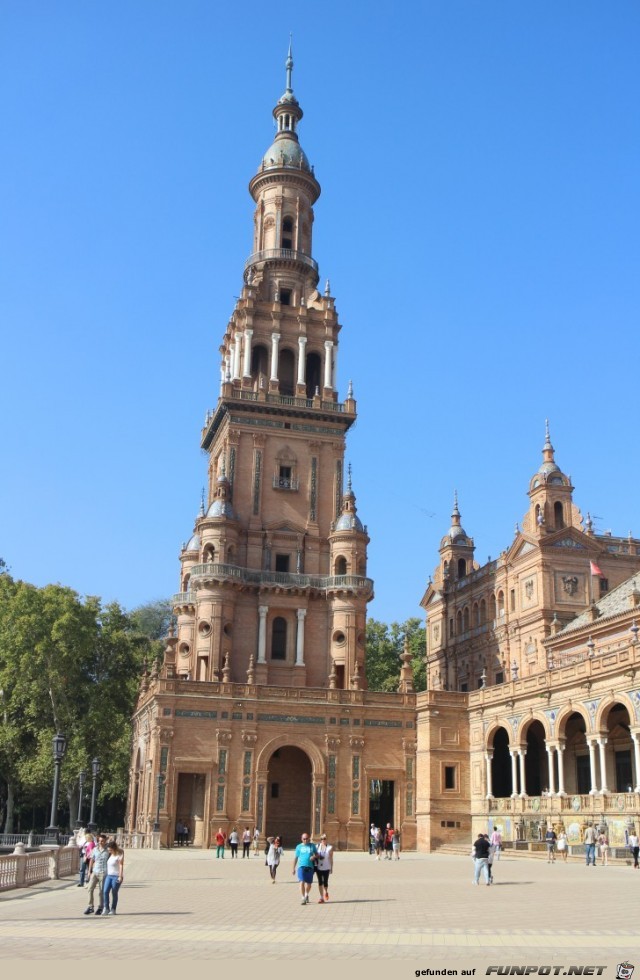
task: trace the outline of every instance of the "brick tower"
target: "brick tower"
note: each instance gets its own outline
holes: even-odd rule
[[[405,680],[398,694],[367,692],[365,665],[366,608],[374,587],[367,575],[367,532],[358,515],[350,470],[344,483],[345,436],[357,416],[351,383],[344,401],[338,400],[336,368],[340,327],[329,285],[318,292],[318,266],[312,254],[313,207],[321,191],[296,132],[303,114],[291,86],[293,60],[288,51],[285,92],[275,106],[276,135],[248,187],[255,203],[252,253],[245,264],[242,290],[222,339],[218,401],[206,418],[200,444],[208,455],[208,484],[192,534],[180,553],[180,591],[174,598],[177,627],[167,642],[162,668],[143,680],[133,724],[134,734],[127,831],[173,843],[177,821],[187,823],[193,844],[208,847],[218,827],[258,828],[261,834],[280,833],[289,846],[303,830],[326,830],[339,848],[367,847],[369,819],[391,820],[403,826],[405,847],[415,842],[415,696]]]

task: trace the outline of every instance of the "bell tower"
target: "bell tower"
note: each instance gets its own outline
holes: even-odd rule
[[[242,289],[220,344],[220,388],[216,406],[206,417],[200,444],[208,456],[208,485],[192,536],[181,552],[181,591],[175,597],[178,626],[175,672],[192,680],[250,683],[300,687],[365,687],[364,642],[366,607],[374,589],[366,569],[368,534],[357,516],[351,482],[343,496],[345,436],[357,417],[351,384],[343,402],[337,391],[337,359],[341,327],[328,281],[322,294],[318,291],[319,269],[312,253],[313,208],[321,189],[299,140],[298,129],[303,113],[292,89],[293,58],[290,46],[286,63],[286,88],[273,111],[277,132],[248,187],[255,203],[252,253],[245,263]]]
[[[531,532],[541,536],[569,527],[580,527],[582,520],[579,510],[574,506],[572,497],[573,489],[570,478],[562,472],[555,460],[555,452],[550,439],[549,423],[546,419],[545,428],[545,441],[542,452],[543,460],[539,469],[531,479],[528,494],[530,501],[530,508],[523,525]]]

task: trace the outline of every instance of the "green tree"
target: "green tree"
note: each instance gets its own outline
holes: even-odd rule
[[[366,637],[366,670],[369,689],[376,691],[397,691],[401,666],[400,655],[404,649],[405,639],[408,640],[409,649],[412,655],[412,665],[415,690],[424,690],[426,686],[426,670],[424,661],[426,646],[426,631],[419,618],[413,617],[402,623],[387,624],[371,619],[367,620]]]
[[[40,588],[0,575],[0,680],[2,720],[0,735],[0,783],[4,788],[5,832],[11,832],[16,802],[22,807],[48,805],[52,776],[51,740],[56,731],[64,732],[68,744],[62,768],[61,788],[67,799],[71,824],[77,814],[77,777],[81,768],[88,769],[93,756],[101,760],[100,799],[125,799],[129,758],[130,723],[143,662],[153,654],[151,640],[137,629],[131,617],[116,603],[103,606],[97,597],[82,598],[72,590],[55,584]]]

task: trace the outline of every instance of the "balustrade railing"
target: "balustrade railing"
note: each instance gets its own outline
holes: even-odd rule
[[[293,588],[307,588],[326,591],[363,589],[372,590],[374,581],[366,577],[355,575],[325,576],[316,576],[299,573],[281,572],[269,570],[254,570],[232,565],[216,563],[204,563],[193,566],[190,572],[192,587],[201,579],[223,579],[262,586],[269,585]],[[180,604],[185,601],[185,593],[179,593],[174,596],[174,604]]]
[[[315,260],[301,251],[287,248],[273,248],[259,251],[250,255],[245,264],[245,274],[250,267],[258,263],[271,260],[290,261],[301,264],[311,269],[318,275],[318,265]]]
[[[29,886],[47,880],[75,875],[79,868],[79,850],[74,844],[64,847],[45,849],[31,852],[0,855],[0,891]]]

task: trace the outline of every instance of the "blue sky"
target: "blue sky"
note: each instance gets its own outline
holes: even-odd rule
[[[637,2],[514,2],[507,0],[350,4],[167,2],[40,2],[5,0],[0,7],[0,325],[2,341],[0,552],[17,576],[39,584],[55,581],[132,606],[178,590],[178,549],[192,529],[207,464],[199,449],[200,426],[218,391],[218,349],[252,244],[252,202],[246,187],[273,135],[272,107],[282,91],[288,33],[294,31],[294,88],[305,113],[299,135],[324,190],[315,210],[314,254],[331,285],[343,326],[339,358],[340,398],[352,377],[360,415],[348,442],[360,515],[370,531],[369,570],[377,584],[370,614],[387,622],[415,616],[458,490],[463,522],[482,563],[508,546],[527,505],[527,482],[539,463],[547,416],[559,464],[573,477],[576,504],[597,516],[596,528],[638,534],[637,384],[640,238],[638,71],[640,7]]]

